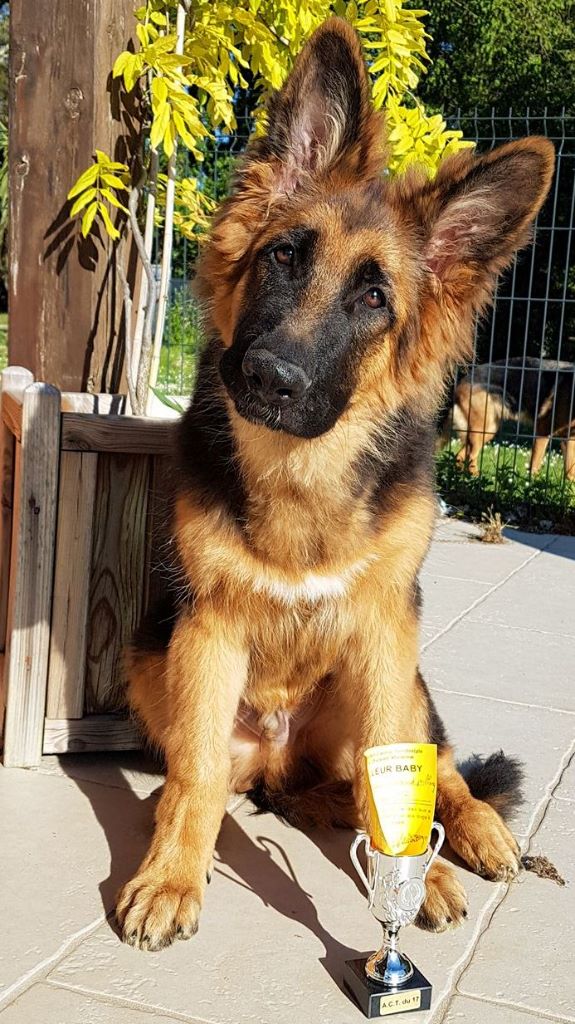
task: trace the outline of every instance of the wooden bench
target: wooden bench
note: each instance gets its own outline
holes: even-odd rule
[[[0,470],[0,698],[4,709],[4,766],[36,766],[44,753],[135,748],[141,741],[125,709],[122,648],[152,596],[161,590],[161,571],[152,564],[152,550],[160,550],[168,514],[166,474],[172,448],[173,420],[127,416],[123,396],[62,393],[48,384],[35,382],[29,371],[14,366],[1,373]]]

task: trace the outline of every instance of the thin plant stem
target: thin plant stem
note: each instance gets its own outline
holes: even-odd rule
[[[145,179],[145,169],[142,170],[139,180],[131,189],[128,202],[129,219],[136,248],[147,279],[147,298],[142,335],[141,349],[136,378],[136,404],[133,410],[135,414],[142,415],[145,411],[148,388],[153,339],[152,338],[152,325],[156,302],[157,289],[152,266],[138,222],[137,213],[140,196]]]
[[[156,201],[156,190],[158,167],[158,152],[152,151],[147,179],[148,190],[146,204],[146,215],[144,235],[144,246],[147,256],[151,260],[153,240],[154,224]],[[148,294],[148,275],[143,274],[140,281],[132,349],[132,371],[136,379],[141,353],[143,332]]]
[[[158,303],[153,349],[151,356],[146,405],[146,412],[150,412],[153,399],[153,389],[157,383],[168,299],[171,270],[173,239],[173,221],[175,198],[177,142],[175,139],[173,153],[168,160],[161,270]],[[175,54],[183,54],[184,48],[186,17],[186,6],[180,2],[177,9]]]
[[[126,374],[129,400],[132,412],[135,412],[137,407],[137,400],[134,379],[133,342],[131,333],[132,325],[132,298],[129,284],[124,267],[120,259],[117,259],[117,272],[123,289],[124,301],[124,310],[125,336],[124,340],[126,355]]]

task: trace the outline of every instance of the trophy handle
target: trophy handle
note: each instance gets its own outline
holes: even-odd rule
[[[357,834],[351,845],[350,852],[350,856],[355,868],[363,883],[369,896],[372,896],[371,886],[368,878],[359,859],[357,851],[362,844],[365,844],[365,850],[367,857],[373,858],[374,852],[371,848],[369,836],[362,832]]]
[[[445,838],[445,831],[442,825],[438,822],[434,821],[432,827],[432,835],[435,830],[437,833],[437,839],[434,845],[431,849],[430,855],[425,865],[425,874],[426,874],[439,853]]]

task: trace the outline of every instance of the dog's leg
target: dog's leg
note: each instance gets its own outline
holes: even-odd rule
[[[530,475],[533,476],[538,473],[542,465],[549,443],[550,439],[549,435],[545,436],[536,436],[533,443],[530,465]],[[538,423],[536,428],[538,433],[543,429],[542,425]]]
[[[451,750],[447,747],[439,751],[437,809],[451,847],[477,874],[490,879],[508,881],[517,875],[519,868],[519,847],[498,813],[486,802],[473,797],[467,784],[455,765]]]
[[[230,739],[240,696],[246,681],[248,657],[240,636],[225,618],[201,609],[182,616],[176,625],[168,653],[165,695],[169,703],[169,727],[163,731],[163,744],[167,761],[167,778],[157,809],[155,831],[151,846],[135,877],[125,886],[119,897],[116,914],[125,942],[143,949],[157,950],[179,938],[189,938],[196,931],[206,880],[212,861],[213,850],[224,812],[230,776]],[[139,711],[145,719],[154,714],[153,707],[143,708],[140,701]]]
[[[575,438],[570,438],[567,440],[562,442],[562,448],[566,477],[570,480],[575,480]]]

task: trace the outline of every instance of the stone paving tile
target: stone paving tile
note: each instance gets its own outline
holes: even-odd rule
[[[554,792],[554,797],[557,799],[575,801],[575,754],[562,776],[560,784]]]
[[[506,582],[483,603],[469,613],[470,620],[498,623],[562,635],[575,636],[575,562],[571,559],[554,553],[551,547],[523,568]]]
[[[158,794],[164,780],[164,774],[160,764],[149,753],[142,751],[129,751],[125,752],[106,752],[91,754],[64,755],[60,757],[55,755],[44,756],[37,771],[42,774],[73,779],[79,783],[83,781],[125,790],[142,795]],[[232,796],[228,802],[227,808],[230,813],[243,801],[244,796]]]
[[[553,539],[549,552],[556,556],[567,558],[571,560],[575,560],[575,536],[556,536]]]
[[[42,1024],[118,1024],[152,1024],[152,1020],[159,1024],[173,1024],[174,1018],[155,1015],[152,1019],[149,1013],[117,1004],[103,1002],[88,995],[70,991],[47,984],[33,986],[0,1013],[1,1024],[31,1024],[35,1022]],[[201,1024],[190,1017],[188,1024]]]
[[[498,1005],[481,1000],[457,996],[450,1005],[448,1012],[441,1024],[534,1024],[538,1021],[548,1020],[548,1018],[535,1017],[529,1013],[511,1007]]]
[[[514,832],[521,837],[528,832],[535,811],[559,773],[572,746],[575,732],[575,720],[573,715],[537,708],[433,690],[432,695],[454,746],[457,760],[462,761],[472,753],[487,754],[502,748],[507,754],[519,759],[525,767],[524,802],[514,813],[510,820]]]
[[[445,541],[455,541],[459,543],[465,543],[471,540],[477,539],[480,535],[480,531],[477,525],[460,520],[448,517],[438,517],[434,533],[434,541],[441,543]]]
[[[229,1024],[260,1022],[267,1024],[359,1024],[365,1018],[340,988],[344,961],[376,947],[381,930],[368,911],[366,898],[359,888],[348,856],[350,833],[320,833],[310,836],[289,828],[270,815],[254,816],[246,806],[226,818],[218,844],[218,864],[208,893],[199,932],[190,942],[180,943],[158,953],[142,953],[123,944],[106,922],[51,972],[50,981],[118,998],[132,1000],[149,1008]],[[453,968],[465,955],[482,911],[502,893],[502,887],[485,881],[458,867],[470,899],[470,916],[464,927],[442,935],[430,935],[413,928],[404,930],[403,945],[434,985],[434,1013],[438,1012],[451,987]],[[430,1014],[412,1014],[413,1024],[430,1020]]]
[[[491,585],[486,583],[456,579],[449,579],[424,573],[420,580],[423,594],[422,625],[425,628],[443,629],[462,613],[466,612],[475,601],[488,593]]]
[[[432,641],[422,654],[422,666],[425,677],[434,687],[456,690],[460,692],[537,705],[575,712],[575,638],[559,637],[518,627],[512,629],[490,622],[474,621],[466,617],[445,634]]]
[[[530,845],[530,853],[546,854],[567,881],[566,887],[530,874],[524,876],[521,884],[512,886],[494,915],[487,931],[482,935],[470,964],[460,979],[458,988],[461,993],[479,996],[514,1005],[538,1014],[575,1021],[575,973],[573,969],[573,951],[575,947],[575,868],[573,857],[575,841],[575,818],[572,805],[565,801],[552,801],[542,824]]]
[[[120,882],[137,867],[149,840],[152,810],[148,802],[128,792],[22,770],[0,768],[0,820],[4,823],[2,835],[2,870],[0,874],[0,905],[2,909],[2,942],[0,948],[0,998],[40,963],[53,956],[76,934],[97,921],[110,906]],[[115,835],[112,856],[104,829]]]
[[[433,544],[423,566],[423,572],[436,576],[443,576],[486,583],[493,585],[503,580],[512,572],[517,570],[530,558],[538,553],[538,548],[529,548],[521,544],[509,542],[502,545],[490,545],[479,543],[465,543],[446,542],[439,544]]]
[[[106,752],[86,754],[45,755],[38,770],[41,774],[50,774],[69,777],[81,781],[94,781],[104,785],[144,793],[155,792],[163,783],[164,777],[160,763],[155,761],[152,756],[142,751],[127,751],[125,752]]]

